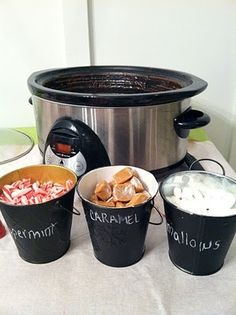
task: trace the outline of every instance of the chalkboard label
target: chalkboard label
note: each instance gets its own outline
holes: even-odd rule
[[[98,213],[97,211],[93,211],[91,208],[89,214],[90,215],[90,219],[94,221],[98,221],[102,223],[106,223],[113,224],[113,223],[118,224],[125,224],[130,225],[134,224],[139,223],[139,219],[136,213],[131,215],[123,216],[122,216],[119,214],[109,214],[104,212]]]
[[[215,251],[219,249],[221,245],[221,240],[206,240],[198,241],[188,233],[184,231],[177,231],[173,226],[168,223],[167,224],[167,232],[171,238],[179,244],[183,246],[189,247],[196,250],[200,252],[212,250]]]
[[[25,230],[27,229],[21,230],[19,229],[17,230],[13,228],[10,229],[10,233],[11,233],[14,239],[36,239],[45,238],[49,238],[53,236],[55,231],[54,228],[56,226],[57,222],[51,224],[45,228],[35,230],[31,229],[32,230]]]

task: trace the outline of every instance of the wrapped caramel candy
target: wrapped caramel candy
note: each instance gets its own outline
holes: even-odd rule
[[[113,178],[117,184],[121,184],[126,182],[130,179],[131,179],[134,174],[133,170],[129,167],[126,167],[115,174],[114,173]]]
[[[146,201],[151,197],[149,193],[145,191],[144,192],[138,193],[136,193],[126,205],[128,207],[137,205],[142,203]]]
[[[144,191],[144,188],[141,182],[137,177],[133,176],[130,181],[130,183],[135,187],[135,191],[138,192],[136,193]]]
[[[114,184],[115,186],[116,182],[113,178],[110,182],[109,180],[109,184],[112,190],[113,190]]]
[[[109,184],[109,183],[104,180],[100,182],[96,185],[95,192],[96,196],[100,199],[104,201],[105,201],[110,198],[112,194],[111,188]]]
[[[95,190],[90,199],[94,203],[106,207],[110,207],[123,208],[128,207],[135,206],[144,202],[151,198],[150,194],[146,191],[143,184],[134,170],[129,167],[125,167],[114,175],[110,182],[103,180],[96,185]]]
[[[116,207],[116,206],[115,202],[111,201],[106,201],[98,200],[93,203],[95,203],[102,206],[107,207]]]
[[[128,183],[119,184],[115,184],[113,190],[113,196],[115,201],[127,202],[131,200],[131,199],[135,193],[135,189],[133,185],[131,183],[127,182]]]

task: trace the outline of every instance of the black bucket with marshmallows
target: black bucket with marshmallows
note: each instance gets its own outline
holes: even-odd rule
[[[153,175],[145,170],[139,168],[131,167],[137,174],[143,184],[150,195],[148,200],[139,205],[121,208],[115,208],[103,206],[90,201],[91,196],[97,183],[103,180],[110,182],[112,179],[112,175],[124,168],[124,166],[109,166],[107,167],[99,168],[91,171],[82,177],[77,188],[82,201],[92,243],[95,257],[101,262],[107,265],[115,267],[123,267],[131,265],[139,261],[143,256],[145,249],[145,240],[149,222],[151,211],[153,207],[153,200],[157,193],[158,189],[158,184]]]
[[[223,265],[226,256],[236,231],[236,181],[226,176],[204,171],[186,171],[173,174],[166,178],[160,186],[160,193],[164,201],[169,249],[169,256],[173,264],[181,270],[194,275],[209,275],[218,271]]]

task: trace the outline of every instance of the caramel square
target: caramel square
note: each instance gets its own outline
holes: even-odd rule
[[[115,174],[113,176],[114,179],[117,184],[121,184],[126,182],[130,179],[131,179],[133,175],[133,171],[130,167],[126,167]]]

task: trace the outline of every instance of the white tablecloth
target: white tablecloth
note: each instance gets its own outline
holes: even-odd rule
[[[181,271],[172,264],[168,256],[168,248],[165,223],[161,226],[149,226],[146,241],[146,250],[143,258],[135,265],[123,268],[114,268],[103,265],[94,256],[84,216],[81,209],[81,216],[73,216],[70,250],[61,258],[48,264],[36,265],[25,262],[19,257],[13,241],[9,234],[0,240],[0,314],[34,315],[97,314],[127,315],[131,314],[190,315],[221,315],[236,315],[236,238],[232,243],[223,267],[219,272],[209,276],[192,276]],[[210,141],[204,142],[190,142],[187,150],[197,158],[213,158],[222,163],[228,176],[236,178],[235,173]],[[27,165],[41,163],[42,160],[36,145],[33,150],[26,156],[16,161],[0,166],[0,176],[14,169]],[[208,170],[217,172],[221,170],[215,165],[208,163],[203,165]],[[156,196],[156,204],[162,209],[162,202],[160,196]],[[78,198],[76,198],[76,206],[81,208]],[[153,221],[157,219],[153,213]]]

